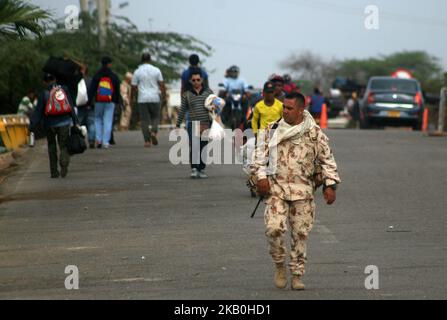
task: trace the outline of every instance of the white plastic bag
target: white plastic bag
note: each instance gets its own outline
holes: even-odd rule
[[[83,106],[87,104],[88,102],[88,95],[87,90],[86,83],[84,79],[83,80],[82,78],[78,84],[78,93],[76,99],[76,106]]]
[[[221,126],[219,122],[214,119],[212,123],[211,127],[208,134],[208,139],[211,140],[218,140],[216,141],[222,140],[225,136],[225,131],[223,127]]]

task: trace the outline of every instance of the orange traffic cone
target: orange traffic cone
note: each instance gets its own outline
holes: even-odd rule
[[[323,103],[322,108],[322,110],[320,120],[320,128],[325,129],[327,129],[327,108],[326,103]]]
[[[422,132],[427,132],[428,130],[428,119],[429,113],[428,108],[424,108],[422,123],[422,129],[421,127]]]

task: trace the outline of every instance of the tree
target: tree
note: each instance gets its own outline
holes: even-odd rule
[[[148,50],[151,54],[154,62],[162,71],[165,81],[169,83],[180,78],[181,71],[187,64],[189,54],[196,52],[204,56],[209,56],[211,49],[208,45],[191,36],[174,33],[161,33],[141,32],[127,18],[119,17],[112,21],[108,29],[106,45],[103,51],[99,48],[96,19],[88,14],[82,14],[82,23],[79,30],[67,31],[64,23],[60,21],[49,27],[45,35],[40,39],[30,39],[22,41],[5,41],[0,48],[0,60],[9,62],[0,67],[0,113],[15,113],[20,100],[30,88],[38,89],[42,88],[42,68],[49,56],[66,56],[87,65],[90,70],[90,75],[100,67],[100,60],[103,55],[108,55],[113,58],[114,70],[122,77],[126,72],[135,70],[140,63],[141,53]]]
[[[347,77],[354,79],[360,83],[366,84],[370,76],[384,76],[389,75],[394,71],[400,68],[406,69],[412,72],[413,76],[420,81],[423,88],[426,92],[438,93],[443,82],[442,68],[438,58],[430,55],[426,52],[422,51],[403,51],[387,55],[383,55],[378,58],[371,58],[362,60],[354,59],[346,60],[339,62],[337,69],[338,75]]]
[[[325,88],[329,87],[329,79],[333,77],[335,72],[337,63],[335,60],[327,61],[320,56],[310,51],[304,51],[298,54],[293,54],[279,65],[285,69],[290,71],[295,78],[302,80],[311,82],[315,86],[321,86]]]
[[[321,85],[325,88],[334,80],[336,76],[342,76],[356,81],[360,84],[366,85],[370,77],[391,75],[392,72],[400,68],[403,68],[411,71],[415,78],[420,81],[423,89],[427,92],[438,94],[441,87],[447,84],[438,58],[431,55],[424,51],[404,51],[386,55],[364,59],[352,59],[328,61],[309,51],[305,51],[297,55],[293,55],[283,62],[281,66],[290,71],[300,79],[310,81],[316,85]]]
[[[16,38],[25,39],[30,34],[40,37],[44,34],[45,30],[43,23],[49,19],[49,14],[35,6],[25,3],[21,0],[0,0],[0,41],[4,41],[6,39],[18,39]]]

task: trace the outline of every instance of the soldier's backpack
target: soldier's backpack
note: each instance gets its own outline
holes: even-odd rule
[[[72,107],[69,102],[67,94],[64,89],[60,86],[54,86],[49,93],[49,97],[46,104],[44,111],[46,116],[59,116],[69,114],[72,112]]]
[[[99,82],[97,91],[96,100],[98,102],[108,103],[112,102],[113,97],[114,89],[112,81],[110,77],[105,76],[101,78]]]

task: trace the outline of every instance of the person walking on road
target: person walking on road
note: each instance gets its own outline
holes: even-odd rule
[[[157,136],[160,119],[161,103],[166,100],[166,90],[162,74],[159,68],[156,67],[151,64],[151,57],[149,53],[144,53],[142,56],[142,63],[134,73],[131,83],[132,86],[131,101],[134,101],[134,97],[138,92],[138,99],[137,99],[143,136],[145,142],[144,147],[148,148],[152,145],[158,145],[158,141]],[[151,130],[149,130],[149,125],[151,125]]]
[[[284,80],[282,76],[275,74],[271,76],[269,80],[275,85],[275,92],[274,94],[275,98],[283,102],[285,98],[284,85]]]
[[[285,74],[283,75],[284,83],[284,87],[283,89],[286,94],[294,92],[299,92],[299,88],[297,86],[292,80],[291,76],[289,74]]]
[[[360,129],[360,113],[358,97],[357,92],[356,93],[355,91],[351,93],[351,96],[347,102],[347,107],[348,111],[352,118],[352,120],[356,129]]]
[[[120,102],[120,91],[119,93],[120,82],[118,76],[111,70],[112,66],[112,59],[109,57],[103,57],[101,61],[102,67],[95,75],[92,80],[89,90],[89,103],[95,105],[95,127],[97,148],[109,148],[113,126],[114,109]]]
[[[76,102],[78,117],[80,124],[86,126],[88,131],[88,139],[90,148],[95,148],[95,112],[94,108],[89,101],[88,96],[88,88],[90,87],[92,80],[88,75],[88,67],[84,65],[81,68],[81,72],[83,77],[78,84],[78,89]]]
[[[121,82],[120,89],[121,98],[122,104],[122,110],[120,122],[120,128],[119,126],[120,131],[128,131],[130,123],[132,113],[131,100],[131,83],[133,75],[129,72],[126,72],[125,79]]]
[[[192,88],[184,93],[181,100],[181,107],[179,111],[176,127],[180,128],[182,122],[186,111],[189,111],[190,115],[190,121],[200,121],[199,129],[200,133],[193,129],[193,137],[190,141],[190,149],[191,177],[192,179],[201,178],[207,178],[205,171],[206,165],[201,156],[202,154],[202,150],[207,146],[207,141],[204,141],[200,138],[203,131],[210,128],[210,122],[209,113],[205,106],[205,101],[213,92],[211,89],[203,87],[203,79],[200,70],[196,70],[191,73],[190,81],[192,85]],[[194,139],[200,139],[200,154],[199,152],[200,161],[194,161],[195,155],[193,159],[193,153],[195,154],[197,150],[193,150],[193,144],[192,143]]]
[[[192,90],[192,85],[190,81],[191,76],[191,72],[199,70],[201,74],[203,81],[202,86],[208,89],[209,85],[208,80],[208,75],[206,71],[200,66],[200,57],[196,54],[191,54],[189,58],[189,62],[190,64],[188,68],[184,70],[181,76],[181,92],[182,96],[187,90]],[[188,133],[190,139],[192,139],[192,130],[190,125],[191,121],[190,122],[189,112],[185,112],[185,118],[186,126]]]
[[[46,131],[51,178],[58,178],[60,175],[63,179],[67,176],[70,157],[68,150],[68,143],[70,128],[73,123],[77,123],[73,102],[66,86],[59,86],[56,82],[55,76],[47,73],[44,77],[44,81],[47,88],[39,95],[37,105],[32,115],[30,123],[30,131],[34,132],[41,121],[43,121],[43,125]],[[60,153],[59,158],[59,163],[61,171],[58,170],[58,145]]]
[[[187,91],[192,89],[192,86],[190,82],[191,73],[196,70],[200,70],[203,81],[203,87],[208,87],[208,76],[207,72],[200,67],[200,59],[198,55],[197,54],[194,54],[190,55],[189,60],[190,66],[186,69],[183,72],[181,76],[181,94],[182,94]]]
[[[30,118],[32,114],[37,103],[37,100],[36,95],[34,90],[29,90],[29,91],[26,96],[23,97],[19,105],[17,113],[18,115],[22,115],[26,116]]]
[[[326,136],[305,108],[305,98],[301,93],[294,92],[287,95],[284,101],[283,119],[269,126],[267,130],[259,134],[255,162],[258,193],[266,198],[267,205],[264,217],[266,228],[266,234],[270,247],[270,253],[276,265],[274,281],[277,288],[285,288],[288,282],[285,263],[286,249],[283,235],[286,231],[287,220],[291,229],[292,236],[289,267],[292,275],[291,289],[302,291],[305,287],[301,280],[305,270],[305,264],[307,260],[306,249],[306,242],[313,225],[315,213],[314,192],[317,186],[315,177],[316,163],[320,165],[324,197],[328,205],[336,201],[336,185],[341,182],[337,170],[337,166]]]
[[[253,110],[252,127],[253,133],[256,135],[259,129],[266,129],[269,124],[278,120],[282,117],[283,105],[281,101],[277,100],[274,96],[275,86],[272,82],[268,81],[264,84],[263,93],[263,99],[256,104]]]
[[[318,88],[314,88],[314,92],[312,96],[311,97],[309,110],[312,116],[316,119],[320,119],[321,117],[322,109],[325,99],[321,92]]]

